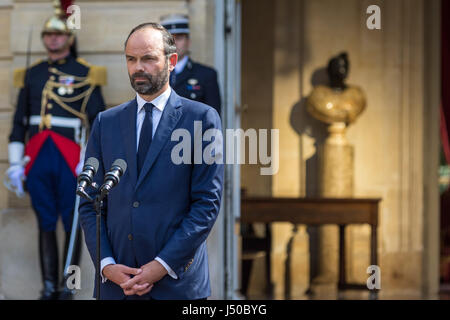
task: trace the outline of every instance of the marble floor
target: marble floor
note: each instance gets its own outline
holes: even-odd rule
[[[436,296],[424,296],[405,292],[391,293],[380,291],[376,297],[367,290],[347,290],[343,291],[329,290],[330,291],[323,290],[320,292],[313,294],[292,295],[291,297],[282,296],[274,297],[270,297],[265,294],[249,294],[247,298],[249,300],[269,300],[273,299],[280,300],[371,300],[375,299],[382,300],[450,300],[450,282],[445,284],[441,284],[440,291]]]

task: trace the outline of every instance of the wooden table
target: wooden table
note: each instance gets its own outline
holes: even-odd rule
[[[342,290],[349,289],[367,289],[366,284],[350,284],[346,282],[345,243],[345,227],[350,224],[369,224],[371,227],[370,261],[371,265],[378,265],[377,252],[378,207],[381,199],[377,198],[286,198],[260,197],[243,197],[241,204],[241,222],[246,223],[258,223],[289,222],[295,224],[315,225],[334,224],[339,225],[339,278],[338,289]]]

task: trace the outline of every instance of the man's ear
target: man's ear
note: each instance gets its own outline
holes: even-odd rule
[[[169,70],[170,72],[174,70],[176,63],[177,65],[178,57],[177,53],[172,53],[169,57]]]

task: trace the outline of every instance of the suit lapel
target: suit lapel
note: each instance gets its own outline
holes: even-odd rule
[[[182,114],[181,108],[181,102],[176,94],[172,88],[172,91],[168,101],[164,109],[159,123],[153,138],[149,149],[145,159],[144,164],[139,175],[137,183],[135,188],[137,189],[142,182],[154,163],[161,150],[164,146],[171,135],[173,130],[177,124]]]
[[[129,171],[130,176],[132,185],[135,186],[137,178],[137,168],[136,145],[136,128],[137,108],[137,104],[136,99],[130,101],[128,105],[124,109],[120,118],[120,124],[122,135],[123,142],[125,146],[126,156],[126,161],[128,165],[127,171]]]

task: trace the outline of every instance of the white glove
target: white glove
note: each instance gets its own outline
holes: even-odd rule
[[[4,185],[11,191],[16,193],[19,198],[22,198],[25,194],[23,183],[26,179],[24,166],[31,160],[29,156],[24,156],[24,143],[16,141],[8,143],[8,158],[10,165],[6,172],[6,176],[4,181]]]
[[[23,188],[23,183],[25,180],[25,171],[24,166],[16,164],[18,165],[14,165],[10,166],[6,172],[6,174],[8,179],[4,181],[5,186],[11,191],[15,192],[18,197],[21,198],[25,195],[24,186]]]

